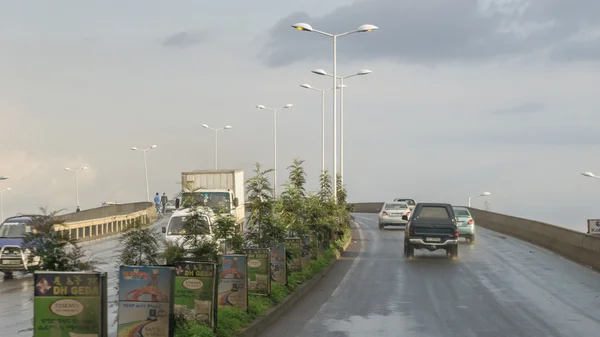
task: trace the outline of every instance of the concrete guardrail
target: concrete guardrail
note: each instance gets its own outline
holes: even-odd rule
[[[68,236],[75,239],[80,242],[96,239],[112,235],[116,235],[126,229],[128,225],[135,223],[135,221],[140,221],[144,224],[149,224],[156,220],[157,214],[153,202],[139,202],[117,205],[110,205],[78,212],[55,216],[55,220],[63,223],[55,225],[55,229],[62,232],[61,234]]]
[[[357,213],[379,213],[378,208],[379,210],[383,206],[384,202],[366,202],[364,203],[349,203],[349,205],[354,206],[354,212]]]
[[[469,208],[472,215],[475,220],[476,225],[504,234],[517,238],[548,249],[574,261],[587,265],[595,269],[600,270],[600,237],[550,224],[482,210],[474,208]]]

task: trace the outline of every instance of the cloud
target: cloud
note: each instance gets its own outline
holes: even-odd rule
[[[189,30],[175,33],[165,38],[162,43],[162,46],[166,47],[177,48],[185,48],[193,46],[205,41],[207,35],[206,31],[197,31]]]
[[[545,103],[539,102],[527,102],[522,104],[508,108],[501,109],[493,111],[492,114],[503,115],[517,115],[530,114],[539,113],[545,111],[546,107]]]
[[[558,0],[487,1],[467,0],[456,1],[438,0],[419,1],[403,0],[365,0],[339,8],[324,16],[314,18],[303,12],[292,13],[275,24],[270,31],[270,39],[264,46],[259,56],[267,66],[280,67],[304,60],[331,60],[331,39],[315,34],[294,31],[289,25],[299,22],[309,23],[316,29],[332,33],[339,33],[354,29],[361,24],[373,24],[379,27],[378,31],[366,34],[354,34],[340,38],[338,42],[338,60],[348,60],[381,59],[426,64],[434,64],[444,62],[481,62],[497,58],[503,58],[556,51],[553,60],[577,59],[565,51],[584,47],[590,39],[581,39],[581,32],[600,26],[600,17],[594,14],[600,12],[600,0],[580,0],[575,7],[569,2]],[[598,59],[600,55],[597,48],[587,48],[586,53],[589,59]]]

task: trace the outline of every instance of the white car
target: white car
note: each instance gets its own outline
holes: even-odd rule
[[[406,198],[396,198],[395,197],[394,202],[402,202],[407,204],[411,211],[413,211],[417,203],[414,199]]]
[[[379,217],[378,224],[380,230],[384,229],[385,226],[405,226],[410,218],[411,210],[408,204],[404,202],[391,202],[387,203],[384,203],[382,207],[379,211]]]
[[[190,210],[186,208],[175,211],[171,217],[166,227],[162,227],[162,232],[165,233],[165,241],[173,243],[182,244],[185,240],[186,234],[184,225],[186,218],[190,213]],[[202,228],[201,234],[197,236],[199,240],[212,240],[213,234],[213,228],[216,219],[212,210],[206,207],[202,207],[201,210],[197,225]]]

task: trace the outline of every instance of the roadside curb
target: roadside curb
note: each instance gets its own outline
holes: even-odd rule
[[[339,248],[334,261],[323,271],[301,285],[291,294],[286,297],[282,302],[268,310],[263,317],[256,319],[251,325],[240,332],[236,337],[256,337],[267,328],[298,301],[311,291],[314,286],[333,268],[343,252],[346,251],[353,238],[350,234],[343,245]],[[354,225],[351,229],[356,228],[356,225],[353,220]]]

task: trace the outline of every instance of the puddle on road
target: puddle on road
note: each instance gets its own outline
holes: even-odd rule
[[[357,337],[371,336],[392,337],[397,337],[400,331],[403,331],[402,336],[407,336],[408,331],[414,330],[417,326],[414,321],[411,321],[408,317],[401,315],[396,314],[388,316],[380,315],[358,316],[352,316],[343,320],[327,320],[324,324],[328,329],[332,336]]]

